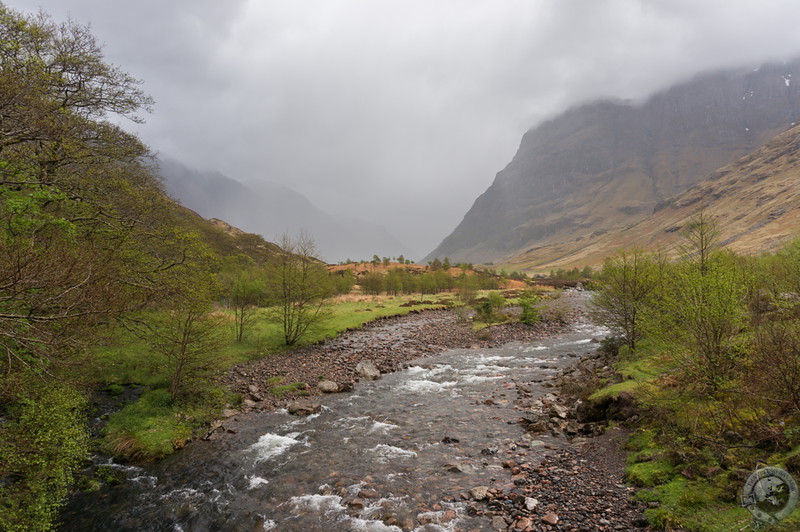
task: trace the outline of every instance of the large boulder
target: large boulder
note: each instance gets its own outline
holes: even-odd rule
[[[631,394],[627,392],[622,392],[617,396],[612,396],[597,400],[588,400],[577,405],[575,414],[579,422],[584,423],[603,421],[609,420],[626,421],[637,414],[638,409],[635,400]]]
[[[375,380],[380,378],[381,373],[371,360],[365,360],[358,363],[355,369],[359,376],[365,379],[370,380]]]
[[[300,416],[304,416],[318,413],[321,409],[321,405],[317,403],[313,403],[307,400],[305,401],[297,401],[287,404],[287,411],[291,414]]]
[[[333,381],[327,380],[322,380],[317,383],[317,387],[321,392],[326,393],[336,393],[341,391],[341,388],[339,384]]]

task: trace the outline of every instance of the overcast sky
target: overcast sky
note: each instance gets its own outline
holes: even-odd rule
[[[573,105],[602,97],[641,98],[704,70],[788,59],[800,55],[800,2],[792,0],[264,0],[4,0],[7,6],[23,11],[45,10],[61,21],[69,15],[77,22],[90,24],[110,61],[144,81],[143,87],[157,102],[145,125],[132,128],[155,151],[168,154],[192,167],[218,170],[239,181],[271,180],[299,191],[325,211],[378,221],[422,255],[430,251],[455,227],[472,204],[511,159],[525,130]]]

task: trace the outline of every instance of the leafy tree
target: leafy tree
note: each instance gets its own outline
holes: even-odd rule
[[[446,271],[449,271],[451,267],[451,265],[450,261],[448,257],[445,257],[444,261],[442,263],[442,269]]]
[[[384,283],[385,291],[390,295],[397,295],[403,291],[404,287],[404,277],[403,275],[404,271],[399,269],[393,269],[387,273],[384,279]]]
[[[202,295],[192,292],[185,295],[168,308],[157,313],[150,323],[148,339],[155,352],[162,357],[170,380],[169,389],[170,398],[174,402],[191,395],[202,392],[202,388],[209,383],[210,379],[219,366],[219,349],[224,343],[222,322],[211,313],[213,309],[210,300]]]
[[[422,294],[433,294],[437,293],[437,286],[436,281],[432,273],[429,272],[419,276],[419,292]]]
[[[335,294],[347,294],[351,292],[355,284],[355,276],[352,270],[348,269],[340,272],[332,276]]]
[[[385,290],[384,280],[384,276],[378,272],[369,272],[361,278],[359,282],[364,293],[371,295],[379,295]]]
[[[709,389],[713,391],[734,375],[741,356],[740,335],[747,321],[747,285],[749,281],[732,254],[720,252],[706,257],[703,261],[677,264],[669,270],[669,288],[659,300],[659,332],[668,340],[684,348],[684,368]]]
[[[294,240],[287,233],[282,236],[279,242],[282,252],[269,267],[267,276],[270,301],[276,308],[275,319],[280,322],[283,331],[284,343],[288,346],[294,345],[311,331],[320,326],[328,316],[325,307],[326,300],[332,293],[332,287],[326,268],[316,257],[317,253],[315,243],[311,237],[304,233]]]
[[[0,353],[0,413],[0,528],[7,530],[48,530],[86,448],[82,409],[85,402],[80,383],[83,355],[104,326],[184,290],[183,275],[189,262],[205,260],[197,236],[174,228],[175,212],[148,163],[148,150],[139,140],[114,124],[124,118],[140,121],[136,113],[149,108],[152,100],[139,89],[139,81],[106,62],[89,28],[69,22],[57,25],[48,15],[24,16],[0,4]]]
[[[472,306],[475,301],[477,293],[480,287],[480,283],[477,275],[470,275],[463,272],[457,279],[455,285],[456,293],[459,300],[468,306]]]
[[[263,302],[268,293],[263,269],[252,267],[233,272],[224,277],[227,288],[227,301],[229,306],[234,312],[234,329],[236,341],[241,343],[254,318],[259,305]]]
[[[735,375],[739,368],[743,354],[741,334],[748,322],[748,299],[752,278],[733,253],[716,250],[718,232],[713,219],[705,211],[700,211],[687,226],[681,261],[667,269],[667,282],[660,291],[654,315],[654,332],[681,349],[684,369],[692,378],[691,382],[696,382],[706,389],[713,392]]]
[[[717,247],[720,233],[715,221],[711,215],[704,209],[701,209],[690,219],[683,233],[684,243],[680,248],[681,253],[685,261],[696,263],[701,274],[705,274],[710,259],[714,251]]]
[[[653,298],[660,282],[658,262],[653,256],[639,249],[628,251],[620,251],[616,256],[606,259],[598,280],[599,286],[595,293],[591,302],[593,318],[599,323],[603,324],[624,337],[626,344],[633,350],[644,333],[643,325],[647,309],[653,302]]]
[[[430,264],[430,270],[433,271],[437,271],[441,269],[442,267],[442,262],[439,258],[435,258]]]
[[[528,325],[533,325],[541,320],[540,308],[536,304],[541,299],[529,290],[525,290],[522,294],[519,299],[521,309],[520,318],[520,322],[524,323]]]

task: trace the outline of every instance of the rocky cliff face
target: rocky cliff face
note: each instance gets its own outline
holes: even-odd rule
[[[493,184],[476,201],[457,228],[426,258],[447,257],[458,261],[481,262],[504,260],[541,246],[577,241],[617,228],[624,228],[650,215],[661,202],[692,187],[710,173],[763,145],[770,139],[800,121],[800,60],[789,63],[706,75],[659,93],[640,105],[623,102],[599,102],[574,109],[525,133],[516,156],[497,176]]]
[[[517,255],[505,263],[508,268],[547,271],[553,268],[601,264],[603,259],[621,248],[637,247],[662,250],[672,257],[677,257],[684,227],[701,207],[716,222],[720,235],[720,244],[741,254],[756,254],[776,250],[789,240],[800,236],[800,124],[772,139],[768,143],[734,162],[717,170],[689,189],[659,204],[656,212],[634,225],[565,242],[545,244]]]

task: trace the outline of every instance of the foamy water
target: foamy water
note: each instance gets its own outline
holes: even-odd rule
[[[268,433],[261,436],[258,441],[249,447],[248,450],[256,454],[255,462],[257,463],[277,457],[287,452],[292,447],[302,442],[294,438],[299,434],[295,433],[286,436],[282,436],[277,434]]]

